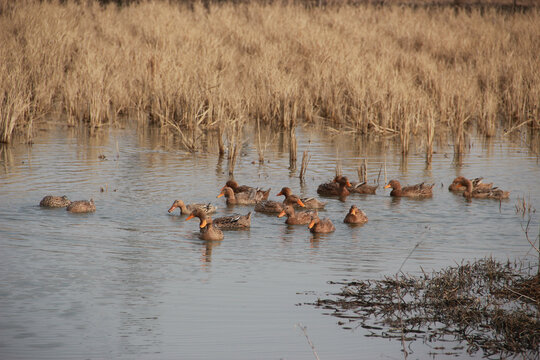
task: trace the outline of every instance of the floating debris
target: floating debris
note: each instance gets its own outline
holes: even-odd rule
[[[338,324],[345,329],[361,327],[369,331],[368,336],[398,339],[402,341],[412,341],[420,339],[426,342],[456,341],[468,344],[462,347],[452,347],[451,353],[462,349],[470,354],[481,350],[485,356],[538,358],[540,354],[540,276],[523,275],[516,263],[502,264],[492,259],[484,259],[420,276],[402,274],[380,280],[356,281],[336,284],[346,285],[332,299],[319,299],[311,305],[332,311],[330,315],[340,318]],[[450,349],[444,349],[447,355]]]

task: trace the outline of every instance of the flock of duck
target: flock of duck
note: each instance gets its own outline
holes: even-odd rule
[[[302,198],[292,193],[291,189],[284,186],[276,196],[284,196],[283,202],[268,200],[270,189],[264,190],[244,185],[240,186],[233,180],[228,180],[217,197],[225,196],[227,205],[254,205],[254,210],[261,213],[275,214],[279,217],[287,217],[285,223],[291,225],[307,225],[312,233],[327,233],[335,231],[335,227],[331,220],[327,218],[320,219],[316,210],[325,208],[326,203],[314,198]],[[251,227],[251,212],[245,215],[235,215],[219,217],[213,219],[209,216],[217,210],[213,204],[186,204],[181,200],[175,200],[167,212],[171,213],[178,207],[182,215],[189,215],[186,219],[199,218],[200,238],[204,240],[223,240],[224,235],[222,230],[245,229]],[[462,192],[467,199],[476,198],[487,198],[501,200],[509,197],[509,192],[493,186],[493,183],[483,183],[481,178],[470,179],[460,176],[453,180],[448,189],[453,192]],[[350,182],[346,176],[337,175],[331,182],[323,183],[318,186],[317,193],[322,196],[336,196],[343,200],[351,193],[368,194],[375,194],[378,186],[370,186],[366,182],[358,183]],[[94,212],[96,208],[93,199],[89,200],[70,201],[66,196],[57,196],[47,195],[40,202],[41,207],[58,208],[66,207],[67,212],[82,213]],[[391,180],[384,188],[392,188],[390,195],[396,197],[428,198],[433,195],[432,191],[434,184],[428,184],[422,183],[410,186],[402,187],[399,181]],[[342,222],[350,224],[365,224],[368,220],[367,215],[356,206],[352,205]],[[299,208],[306,209],[305,211],[295,211]]]
[[[227,205],[254,205],[254,211],[270,214],[277,214],[277,218],[287,216],[285,223],[291,225],[307,225],[312,233],[329,233],[335,231],[335,226],[329,218],[319,218],[317,210],[323,209],[326,203],[314,198],[302,198],[292,193],[291,188],[285,187],[275,196],[285,196],[283,201],[268,200],[270,189],[264,190],[244,185],[240,186],[233,180],[228,180],[217,197],[225,196]],[[235,215],[213,218],[209,215],[217,211],[216,207],[211,204],[186,204],[181,200],[176,200],[169,209],[170,214],[178,207],[182,215],[188,215],[187,219],[199,218],[200,238],[204,240],[223,240],[224,235],[222,230],[246,229],[251,226],[251,212],[245,215]],[[465,198],[480,198],[503,199],[509,197],[509,192],[493,187],[493,183],[483,183],[482,178],[470,179],[460,176],[455,179],[449,187],[451,192],[462,192]],[[360,183],[351,183],[346,176],[337,175],[331,182],[323,183],[318,186],[317,193],[322,196],[337,196],[342,200],[352,193],[367,194],[375,194],[378,186],[371,186],[364,182]],[[391,180],[384,188],[392,188],[390,195],[396,197],[428,198],[434,195],[432,191],[434,184],[427,184],[423,183],[404,187],[396,180]],[[342,222],[349,224],[365,224],[368,220],[367,215],[353,204]],[[303,211],[296,211],[296,209],[307,209]]]

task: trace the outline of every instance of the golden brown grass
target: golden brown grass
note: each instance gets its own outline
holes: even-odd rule
[[[361,133],[376,132],[399,135],[405,154],[413,137],[422,136],[428,155],[432,151],[434,137],[451,132],[458,153],[463,146],[464,133],[475,124],[481,133],[491,137],[500,129],[529,121],[528,126],[538,125],[540,114],[540,14],[538,7],[523,13],[498,12],[494,9],[465,11],[442,7],[434,9],[390,6],[347,6],[308,9],[298,5],[228,4],[191,7],[158,2],[144,2],[124,7],[48,2],[5,2],[0,1],[0,141],[8,142],[15,131],[25,130],[30,138],[34,120],[62,116],[68,124],[84,121],[94,128],[113,122],[121,115],[148,121],[181,134],[187,146],[196,147],[196,129],[212,129],[231,140],[241,124],[258,121],[290,128],[299,123],[323,119],[329,125]]]

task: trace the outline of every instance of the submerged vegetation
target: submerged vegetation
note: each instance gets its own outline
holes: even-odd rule
[[[540,319],[538,311],[540,303],[540,275],[532,276],[515,264],[511,263],[502,264],[492,259],[484,259],[475,262],[447,268],[431,274],[425,273],[421,276],[401,275],[373,281],[358,281],[341,283],[344,287],[334,298],[318,300],[314,305],[331,311],[331,315],[340,318],[339,324],[345,328],[364,327],[373,336],[398,339],[404,343],[418,339],[431,343],[435,354],[459,355],[462,350],[471,354],[481,350],[486,357],[494,356],[504,358],[518,355],[525,358],[538,358],[540,346]],[[459,341],[467,345],[448,348],[441,344],[448,341]]]
[[[429,157],[433,149],[433,139],[451,137],[457,154],[464,150],[466,133],[474,126],[485,136],[494,136],[498,130],[511,131],[521,126],[540,127],[540,10],[535,7],[519,12],[469,8],[348,5],[311,8],[293,4],[183,4],[163,2],[143,2],[122,6],[92,2],[44,2],[31,0],[22,2],[0,1],[0,141],[9,143],[14,133],[19,132],[31,139],[35,122],[60,117],[69,125],[84,121],[94,128],[113,123],[120,117],[143,120],[179,134],[188,149],[197,146],[197,131],[208,130],[231,141],[246,122],[258,122],[287,128],[320,120],[330,126],[357,133],[391,134],[401,139],[403,153],[407,153],[412,136],[421,138]]]

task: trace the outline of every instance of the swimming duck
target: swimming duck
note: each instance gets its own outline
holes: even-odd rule
[[[367,182],[362,182],[360,183],[351,183],[352,187],[348,188],[349,192],[353,193],[364,194],[376,194],[376,190],[378,186],[370,185],[367,184]]]
[[[400,182],[397,180],[392,180],[383,188],[391,188],[393,189],[390,194],[390,196],[399,197],[432,197],[432,189],[435,184],[431,184],[420,183],[415,185],[407,186],[402,188]]]
[[[284,204],[288,204],[293,205],[297,204],[308,209],[320,209],[325,207],[326,203],[319,200],[313,197],[300,199],[298,196],[292,194],[292,190],[288,187],[283,187],[277,196],[285,196]]]
[[[75,201],[71,202],[69,206],[67,206],[66,210],[73,213],[83,213],[94,212],[96,209],[93,199],[88,200],[90,201],[84,200]]]
[[[180,214],[183,215],[187,214],[191,214],[193,210],[197,209],[197,208],[202,210],[208,214],[213,213],[215,212],[217,208],[213,205],[209,203],[207,204],[198,203],[192,204],[187,204],[187,205],[181,200],[179,199],[174,201],[172,205],[169,209],[168,211],[169,213],[173,212],[176,208],[180,208]]]
[[[234,204],[243,205],[249,205],[256,204],[260,201],[256,197],[256,193],[255,189],[248,192],[242,192],[235,194],[232,188],[226,186],[222,188],[221,193],[217,197],[225,196],[227,200],[226,201],[227,205],[236,205]]]
[[[266,200],[260,202],[256,204],[254,210],[258,212],[267,213],[279,213],[283,211],[284,205],[283,203],[271,200]]]
[[[348,213],[344,219],[344,223],[355,224],[363,224],[367,222],[368,222],[368,220],[367,216],[363,211],[359,209],[354,205],[352,205]]]
[[[225,183],[227,184],[223,187],[230,187],[233,191],[235,194],[240,193],[248,193],[253,191],[257,192],[255,196],[258,201],[267,200],[271,189],[265,190],[259,189],[261,188],[256,188],[245,185],[238,185],[238,183],[234,180],[229,180]]]
[[[326,183],[319,185],[317,191],[320,195],[329,196],[338,196],[341,198],[348,196],[351,192],[347,189],[353,186],[351,184],[346,176],[335,176],[333,183]]]
[[[318,186],[317,192],[322,195],[338,195],[338,191],[340,186],[339,183],[340,179],[344,176],[340,175],[336,175],[332,182],[323,183]],[[350,182],[350,186],[347,186],[347,190],[351,193],[366,194],[376,194],[376,190],[378,186],[372,186],[367,184],[367,182],[363,182],[359,183],[355,182]]]
[[[462,176],[457,176],[449,186],[449,191],[456,192],[462,192],[466,190],[467,189],[466,185],[461,184],[466,179]],[[490,189],[493,187],[493,183],[484,183],[482,182],[483,178],[479,177],[480,178],[469,179],[472,183],[473,187],[473,191],[476,189]]]
[[[220,241],[224,239],[224,235],[222,231],[216,226],[212,223],[212,219],[203,211],[200,209],[195,209],[186,219],[186,221],[196,217],[200,218],[200,225],[199,223],[200,231],[200,236],[199,234],[200,239],[210,241]]]
[[[312,218],[312,219],[309,224],[308,227],[312,233],[329,233],[335,231],[335,227],[330,219],[327,218],[321,219],[318,217],[317,213],[315,213]]]
[[[472,181],[466,178],[461,178],[461,184],[466,186],[466,190],[463,192],[463,196],[469,199],[472,198],[485,198],[501,200],[502,199],[507,199],[509,196],[509,192],[503,190],[496,187],[490,188],[478,188],[474,189]]]
[[[283,211],[277,216],[281,218],[286,215],[287,219],[284,223],[291,225],[302,225],[309,224],[316,212],[311,211],[307,211],[295,212],[293,205],[286,205]]]
[[[63,207],[67,207],[72,202],[65,195],[63,196],[55,196],[50,195],[46,196],[41,200],[39,205],[42,207],[59,208]]]
[[[251,212],[247,213],[249,214],[243,215],[236,214],[229,216],[225,216],[216,218],[212,220],[212,223],[220,229],[224,230],[229,229],[245,229],[250,228],[251,222]]]

